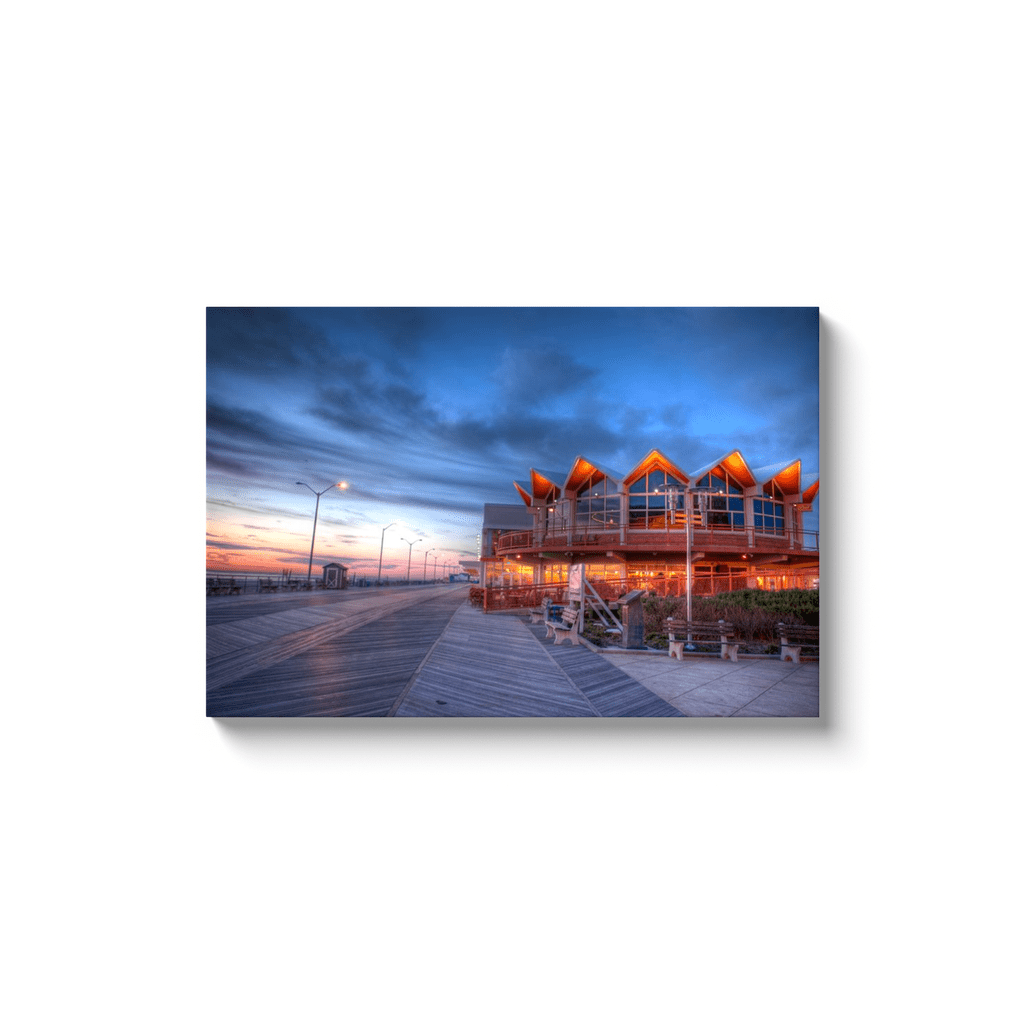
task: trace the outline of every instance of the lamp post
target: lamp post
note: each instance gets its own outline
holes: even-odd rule
[[[425,585],[426,577],[426,568],[427,556],[436,549],[429,549],[425,552],[424,557],[423,582]]]
[[[684,497],[684,512],[686,528],[686,609],[688,624],[692,619],[692,512],[691,487],[688,482],[682,489]],[[666,518],[666,533],[668,529],[669,511],[675,512],[678,508],[678,496],[681,489],[675,486],[669,485],[665,487],[667,499]],[[689,643],[692,638],[689,632],[686,639]]]
[[[311,490],[316,496],[316,503],[309,561],[307,576],[307,585],[311,580],[311,571],[314,547],[315,543],[315,536],[318,514],[318,509],[320,496],[335,487],[343,490],[348,488],[348,484],[345,480],[331,485],[318,492],[305,482],[296,482],[296,486],[304,486]]]
[[[433,581],[436,585],[437,574],[436,572],[437,566],[437,555],[435,550],[434,558],[433,571]]]
[[[688,483],[684,490],[684,499],[686,519],[686,533],[687,547],[686,551],[687,565],[686,592],[687,622],[692,621],[691,599],[692,591],[692,502],[690,485]],[[688,632],[687,641],[691,641],[692,637]]]
[[[389,524],[382,529],[382,536],[378,571],[377,584],[379,588],[381,581],[382,558],[384,541],[384,535],[387,529],[397,524],[393,522],[394,523]]]
[[[412,541],[408,541],[405,537],[401,539],[409,545],[409,554],[407,566],[407,586],[410,582],[411,564],[411,551],[414,544],[419,542],[423,538],[418,538]]]

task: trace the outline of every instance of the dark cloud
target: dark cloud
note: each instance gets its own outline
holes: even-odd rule
[[[208,447],[207,454],[207,471],[217,471],[228,476],[245,476],[248,471],[247,465],[244,461],[224,455],[217,451]]]
[[[273,308],[234,308],[212,307],[207,309],[207,366],[228,368],[259,376],[271,376],[317,362],[329,361],[333,354],[323,330],[308,323],[290,310]]]
[[[380,444],[421,435],[431,427],[435,416],[424,404],[424,398],[409,389],[393,385],[358,388],[342,385],[320,388],[315,402],[307,408],[307,412],[331,428],[355,437],[375,438]]]
[[[342,309],[326,308],[313,308],[302,311],[308,320],[313,321],[332,334],[342,347],[352,344],[362,347],[368,338],[372,339],[372,348],[382,355],[389,352],[397,357],[414,357],[420,353],[426,341],[433,336],[438,312],[416,307],[347,307]],[[393,369],[396,376],[406,376],[402,363],[397,361]]]
[[[244,441],[250,444],[276,444],[287,431],[280,422],[267,415],[247,408],[229,407],[208,401],[207,406],[207,427],[208,435],[218,435]]]
[[[579,392],[598,374],[596,368],[585,364],[553,342],[545,346],[504,349],[498,365],[492,373],[492,380],[501,388],[508,406],[531,407]]]

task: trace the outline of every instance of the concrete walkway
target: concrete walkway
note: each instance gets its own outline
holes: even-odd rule
[[[818,661],[795,664],[774,659],[741,659],[738,663],[711,657],[669,658],[667,654],[617,653],[602,651],[601,655],[613,665],[631,676],[688,717],[819,717],[819,678]]]

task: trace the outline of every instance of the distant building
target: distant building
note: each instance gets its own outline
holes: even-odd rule
[[[519,504],[485,504],[480,539],[480,575],[483,580],[489,568],[487,559],[493,560],[498,539],[513,534],[517,534],[532,528],[534,521],[530,511]]]
[[[324,564],[323,569],[322,584],[324,588],[331,589],[344,589],[347,585],[347,576],[348,568],[338,563],[331,563]]]
[[[566,582],[570,564],[586,564],[587,576],[673,594],[684,593],[689,545],[694,594],[710,594],[735,589],[817,588],[819,567],[818,534],[804,530],[803,518],[818,492],[818,477],[803,478],[800,460],[752,470],[738,449],[697,470],[686,472],[657,449],[653,450],[624,475],[578,456],[568,473],[530,470],[530,480],[513,482],[524,505],[485,505],[481,544],[481,577],[487,587]]]

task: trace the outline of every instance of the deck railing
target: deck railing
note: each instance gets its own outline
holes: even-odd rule
[[[600,530],[552,530],[542,533],[530,530],[506,534],[497,538],[494,552],[501,554],[527,550],[550,550],[554,551],[585,548],[635,549],[640,550],[652,549],[686,551],[686,527],[673,525],[668,528],[639,529],[628,527],[622,532],[605,528]],[[781,551],[787,550],[818,551],[819,534],[814,531],[773,530],[769,532],[748,527],[702,525],[693,529],[690,544],[695,549],[706,547],[717,549]]]
[[[545,597],[549,597],[555,604],[566,604],[568,597],[568,583],[557,583],[520,585],[497,585],[473,587],[470,594],[470,603],[482,608],[485,612],[518,610],[540,607]],[[606,601],[614,601],[628,590],[639,589],[661,597],[684,597],[686,593],[685,576],[659,577],[636,576],[626,579],[606,580],[588,579],[588,583]],[[749,578],[741,575],[716,576],[694,575],[691,592],[694,597],[710,597],[736,590],[743,590],[749,587]],[[810,589],[810,574],[790,571],[788,575],[790,589]]]

